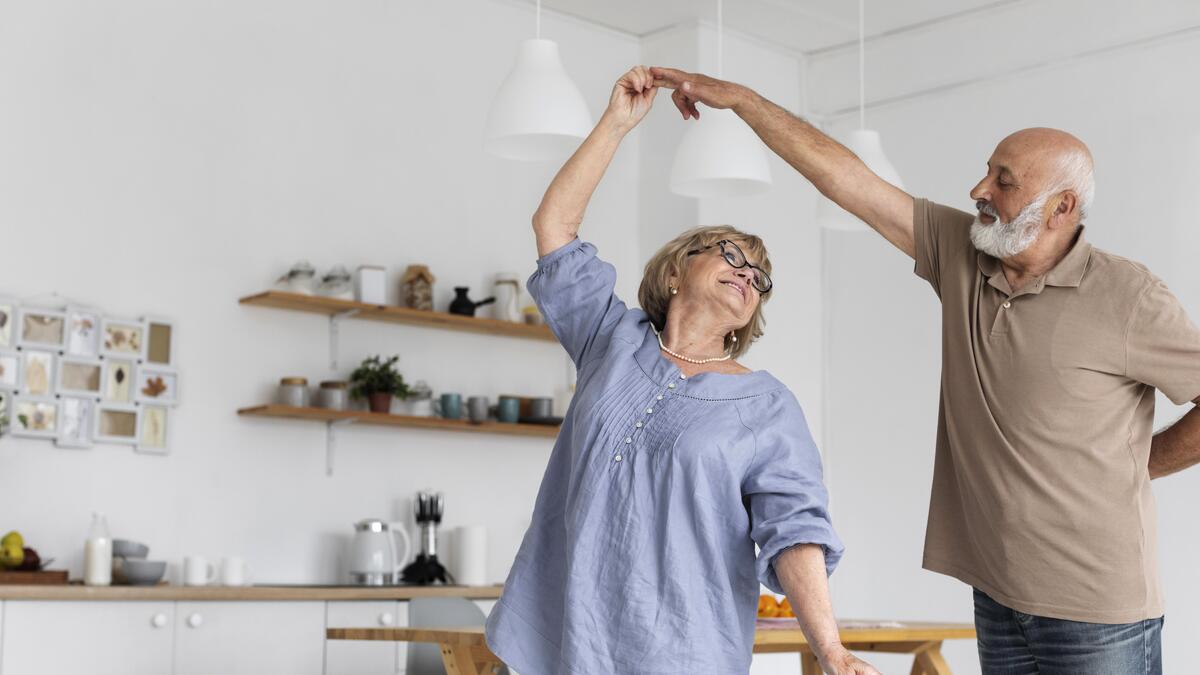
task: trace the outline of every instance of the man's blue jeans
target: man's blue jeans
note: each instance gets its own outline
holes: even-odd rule
[[[1126,624],[1097,624],[1033,616],[1007,608],[977,589],[974,593],[977,640],[982,673],[986,675],[1162,675],[1161,639],[1163,617]]]

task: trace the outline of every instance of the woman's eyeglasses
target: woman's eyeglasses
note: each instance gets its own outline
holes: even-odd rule
[[[721,240],[715,244],[689,251],[688,256],[694,255],[715,247],[720,247],[721,255],[729,265],[736,269],[748,268],[752,271],[751,278],[751,284],[761,295],[770,292],[773,287],[773,283],[769,276],[762,268],[748,262],[742,250],[733,242],[729,240]]]

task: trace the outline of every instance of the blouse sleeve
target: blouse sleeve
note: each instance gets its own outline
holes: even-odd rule
[[[783,593],[774,565],[776,557],[788,548],[802,544],[817,544],[823,546],[827,574],[832,574],[845,549],[833,528],[828,509],[828,495],[823,482],[821,460],[798,402],[788,393],[788,401],[777,414],[760,416],[766,422],[753,429],[755,437],[755,454],[743,483],[743,494],[748,503],[751,519],[751,536],[760,549],[757,561],[757,575],[760,582],[774,592]]]
[[[614,294],[616,271],[612,265],[599,259],[594,245],[576,239],[537,260],[537,269],[527,282],[527,287],[549,326],[579,368],[608,341],[616,325],[627,310],[625,304]]]

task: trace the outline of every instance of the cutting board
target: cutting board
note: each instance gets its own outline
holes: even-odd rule
[[[66,585],[68,581],[68,572],[64,570],[40,570],[38,571],[0,571],[0,585]]]

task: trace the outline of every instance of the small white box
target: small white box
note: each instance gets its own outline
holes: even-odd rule
[[[358,266],[355,278],[355,285],[356,297],[359,302],[378,305],[386,305],[386,270],[382,266]]]

